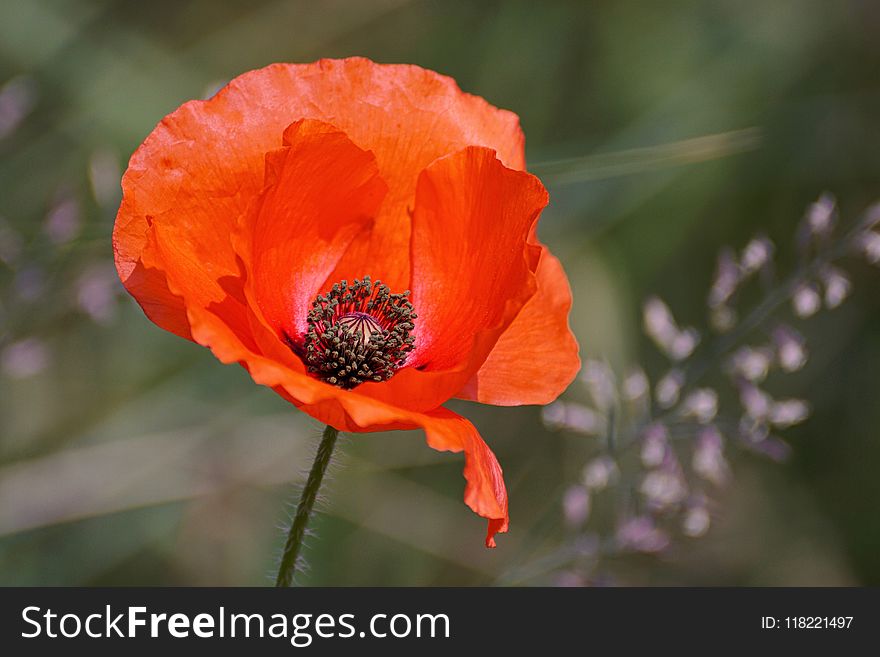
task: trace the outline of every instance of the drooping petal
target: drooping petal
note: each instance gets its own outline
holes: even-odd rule
[[[464,452],[465,462],[463,473],[466,481],[464,501],[477,514],[488,520],[486,547],[496,547],[494,535],[508,531],[509,522],[507,493],[501,467],[494,454],[470,421],[443,407],[424,413],[408,411],[357,395],[341,392],[313,403],[299,405],[300,409],[324,423],[330,424],[344,431],[363,432],[422,428],[425,432],[428,445],[439,451]]]
[[[501,468],[494,454],[481,437],[471,422],[447,409],[441,408],[427,416],[431,419],[421,423],[426,432],[428,444],[439,451],[465,452],[464,476],[467,482],[465,493],[465,503],[477,514],[488,519],[488,529],[486,539],[486,547],[495,547],[494,534],[507,532],[509,523],[507,493]]]
[[[573,380],[580,368],[577,343],[569,327],[568,316],[572,300],[570,288],[561,264],[546,248],[542,248],[536,276],[538,285],[537,292],[525,305],[497,342],[480,369],[457,396],[461,398],[496,405],[548,404],[558,397]]]

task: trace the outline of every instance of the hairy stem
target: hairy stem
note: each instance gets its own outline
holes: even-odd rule
[[[287,587],[292,586],[298,558],[301,551],[304,535],[321,485],[332,455],[339,434],[338,430],[328,425],[324,431],[313,464],[296,510],[295,516],[289,531],[275,584],[276,587]]]

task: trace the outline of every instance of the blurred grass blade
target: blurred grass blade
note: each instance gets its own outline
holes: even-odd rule
[[[761,143],[761,130],[755,127],[712,134],[663,144],[538,163],[530,166],[530,170],[552,184],[568,184],[616,177],[717,159],[756,149]]]

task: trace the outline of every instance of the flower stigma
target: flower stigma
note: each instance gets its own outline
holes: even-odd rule
[[[347,280],[335,283],[327,294],[317,295],[307,316],[308,329],[304,341],[304,352],[300,354],[307,366],[309,373],[327,383],[346,389],[351,389],[365,382],[379,382],[389,380],[404,363],[416,340],[411,334],[417,316],[409,299],[410,291],[391,293],[390,288],[379,281],[372,282],[368,275],[349,284]]]

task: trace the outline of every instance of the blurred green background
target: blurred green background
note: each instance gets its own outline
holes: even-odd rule
[[[0,2],[0,473],[0,584],[198,584],[261,585],[270,583],[296,487],[308,466],[321,428],[235,367],[222,367],[209,352],[154,327],[115,282],[109,239],[126,159],[159,120],[187,99],[204,96],[238,73],[274,62],[361,55],[383,62],[415,63],[455,77],[463,89],[520,114],[530,165],[550,189],[552,201],[541,223],[541,236],[562,259],[575,290],[572,323],[585,352],[621,367],[640,361],[659,374],[659,361],[640,334],[640,300],[655,292],[668,300],[682,322],[702,325],[716,253],[725,243],[739,248],[759,229],[777,242],[782,263],[792,260],[792,235],[807,205],[826,190],[836,194],[844,217],[853,218],[880,195],[880,3],[869,1],[536,2],[303,0],[195,1],[29,0]],[[813,357],[785,391],[811,400],[815,412],[807,423],[788,432],[795,454],[786,466],[738,455],[731,487],[719,495],[716,520],[706,538],[680,541],[664,556],[614,562],[615,581],[625,584],[819,585],[880,584],[880,405],[877,400],[880,359],[880,271],[853,260],[854,296],[842,307],[803,324]],[[503,464],[511,500],[511,530],[492,552],[482,547],[484,524],[462,504],[461,456],[434,453],[415,432],[346,436],[310,543],[304,583],[332,585],[558,584],[558,573],[539,564],[564,541],[560,497],[595,446],[591,438],[543,429],[538,408],[493,408],[455,403],[476,424]]]

